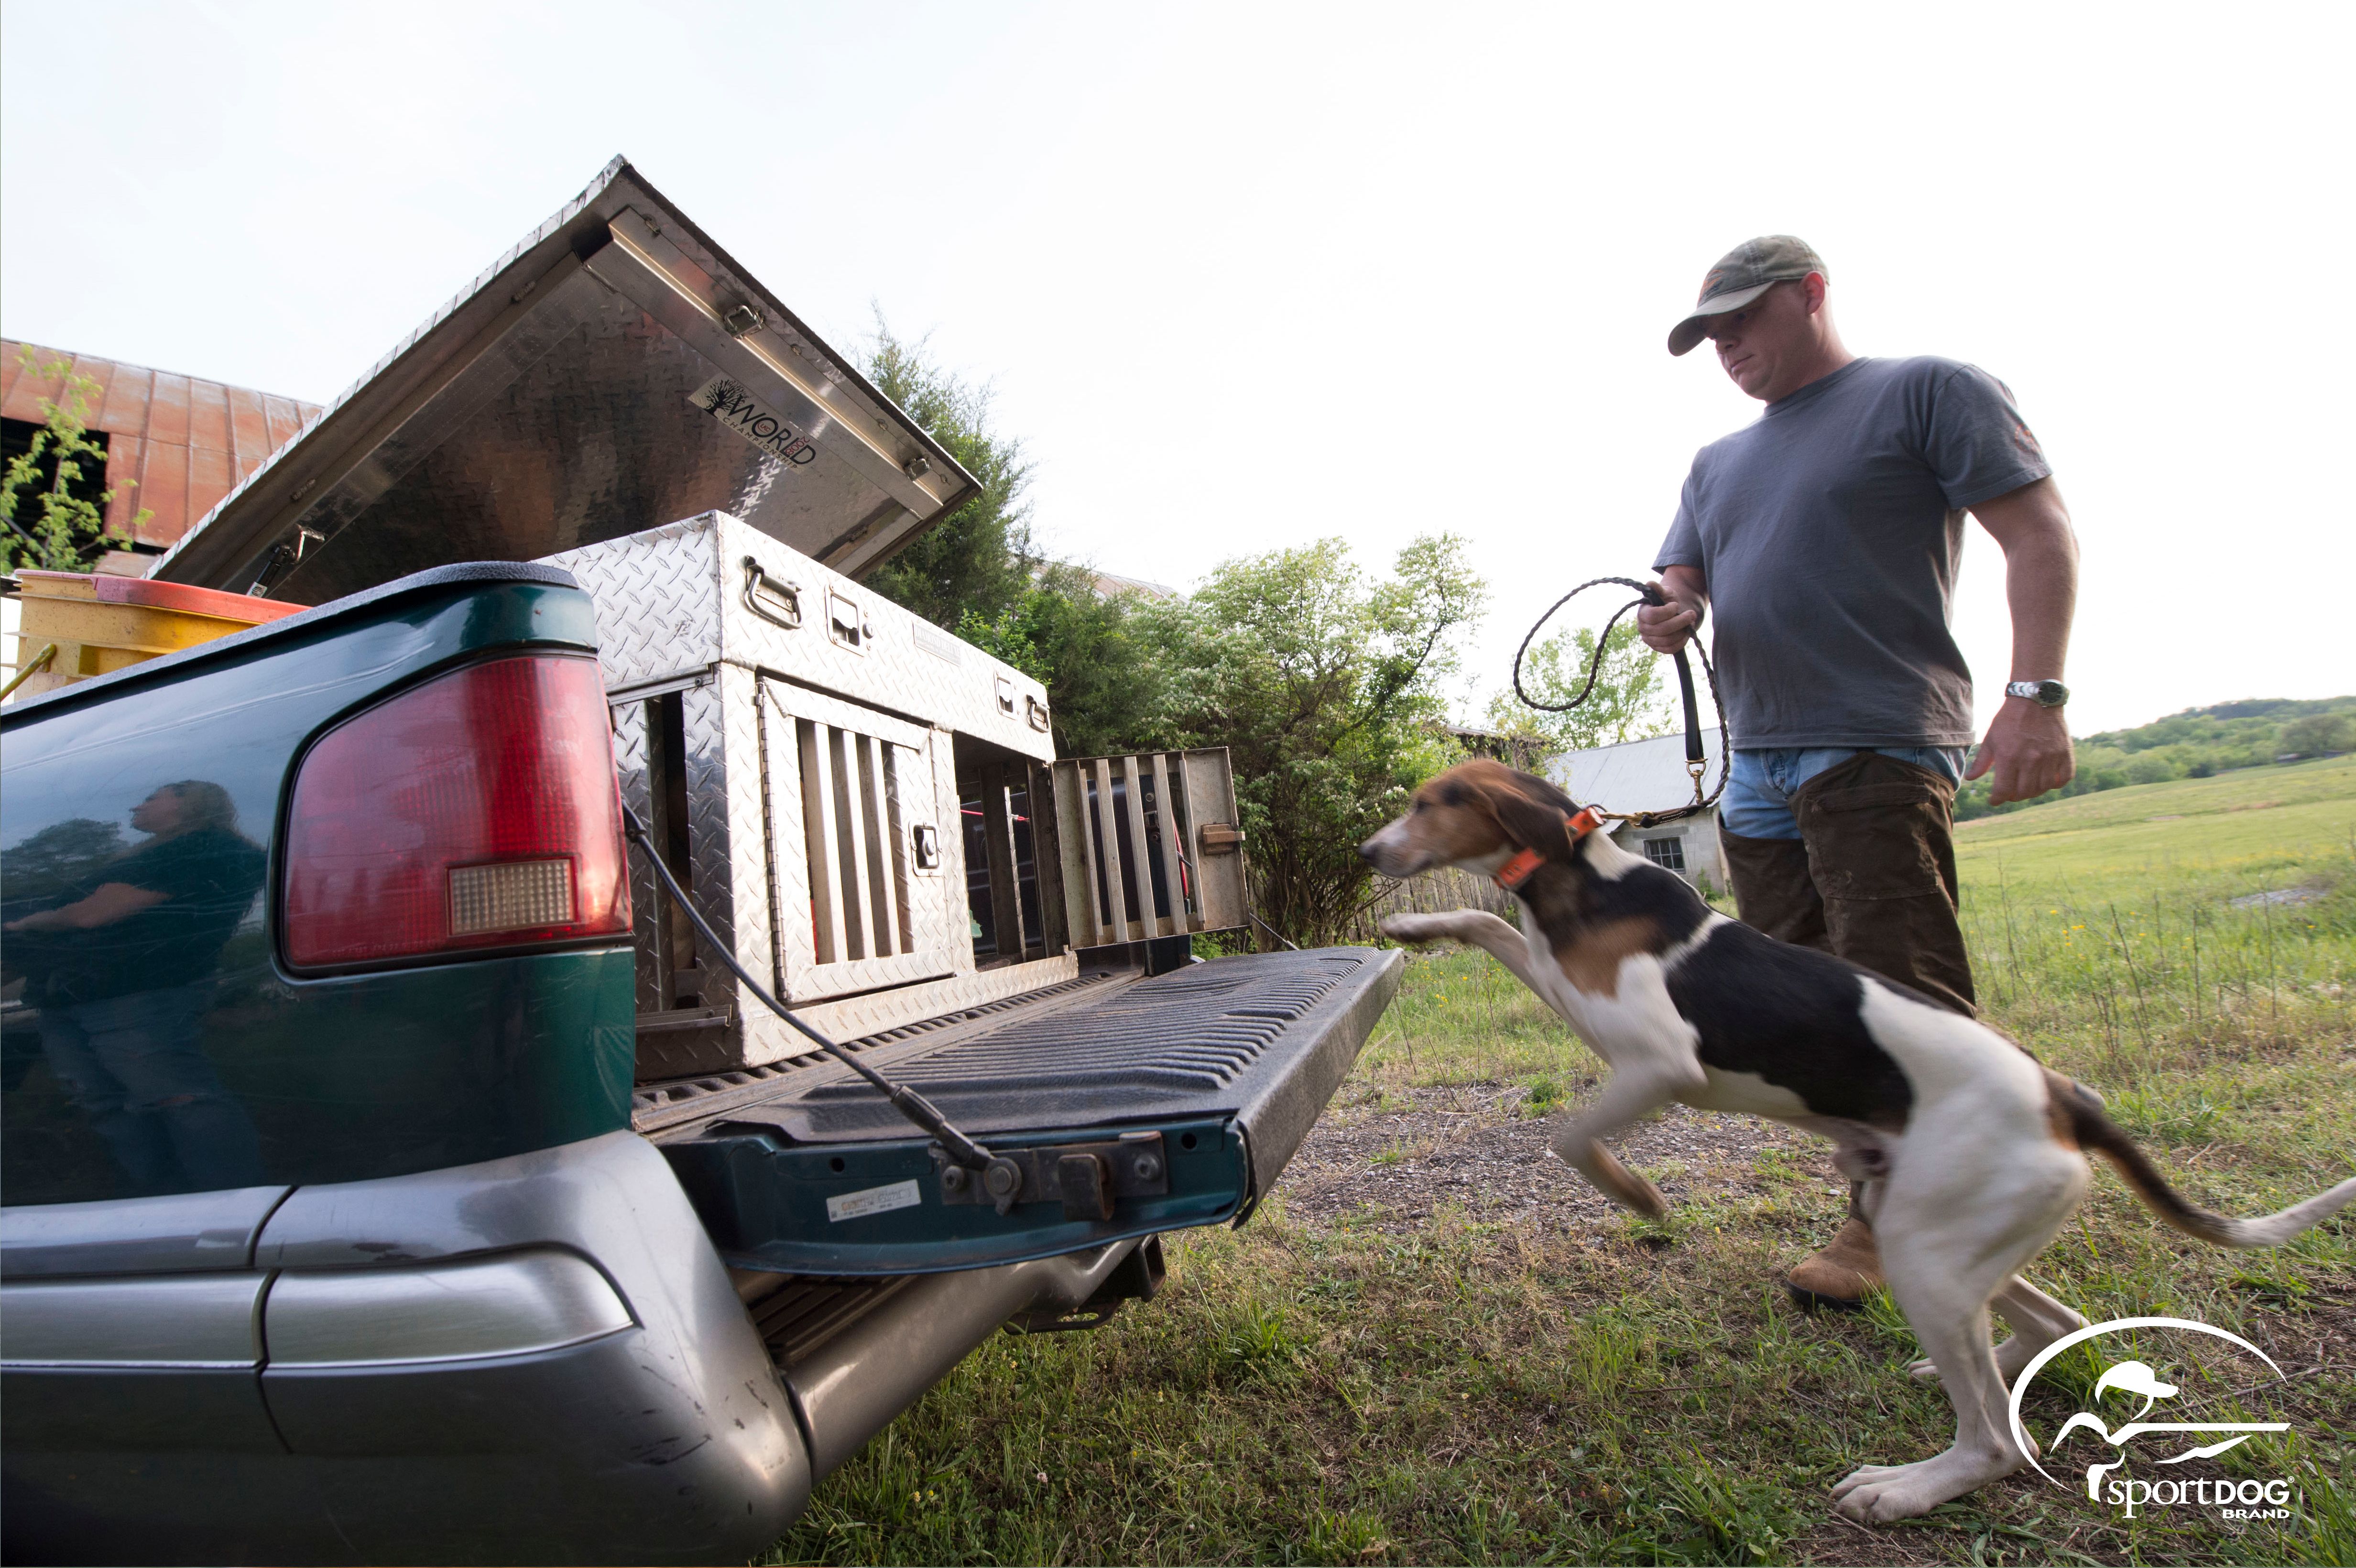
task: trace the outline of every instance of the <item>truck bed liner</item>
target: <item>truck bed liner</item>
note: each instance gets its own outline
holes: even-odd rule
[[[643,1083],[633,1092],[632,1129],[661,1142],[709,1125],[731,1110],[791,1093],[812,1081],[803,1075],[832,1065],[824,1052],[815,1049],[766,1065]],[[1052,986],[959,1009],[839,1043],[875,1063],[888,1059],[884,1049],[915,1040],[935,1048],[968,1037],[977,1025],[1033,1016],[1042,1010],[1130,983],[1135,976],[1131,971],[1091,973]]]

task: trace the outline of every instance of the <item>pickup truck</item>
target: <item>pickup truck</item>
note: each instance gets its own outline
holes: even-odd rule
[[[0,709],[0,1551],[11,1561],[743,1561],[775,1540],[825,1477],[1001,1327],[1086,1327],[1160,1284],[1162,1233],[1248,1216],[1353,1061],[1398,983],[1398,955],[1347,948],[1189,960],[1220,825],[1176,822],[1188,756],[1015,767],[921,714],[858,719],[842,697],[714,655],[697,675],[630,685],[591,570],[515,560],[431,567],[242,633]],[[701,960],[620,825],[631,797],[738,942],[858,1053],[1020,1168],[1019,1185],[991,1193],[831,1058],[766,1034],[779,1023]],[[797,557],[735,560],[708,524],[714,591],[855,667],[873,619],[819,624],[823,571]],[[696,773],[692,701],[736,690],[776,773]],[[1024,731],[1009,678],[927,644],[940,671],[964,667]],[[974,769],[991,770],[983,827],[1031,819],[965,855]],[[764,837],[762,802],[791,776],[809,812]],[[704,853],[732,811],[735,848]]]

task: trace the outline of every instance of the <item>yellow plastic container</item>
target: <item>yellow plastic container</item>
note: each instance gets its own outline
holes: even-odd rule
[[[25,697],[117,670],[304,611],[307,606],[139,578],[40,571],[19,571],[21,615],[19,643],[20,668],[31,666],[52,645],[45,667],[25,677],[16,693]]]

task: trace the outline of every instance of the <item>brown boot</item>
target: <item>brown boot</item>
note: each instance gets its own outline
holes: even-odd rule
[[[1865,1296],[1885,1284],[1872,1232],[1863,1218],[1851,1214],[1830,1244],[1796,1265],[1787,1275],[1787,1286],[1799,1305],[1809,1310],[1820,1307],[1852,1311],[1861,1308]]]

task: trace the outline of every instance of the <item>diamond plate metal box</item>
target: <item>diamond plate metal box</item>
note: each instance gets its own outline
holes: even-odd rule
[[[544,559],[572,572],[594,601],[608,690],[616,692],[692,675],[725,663],[785,677],[787,681],[978,739],[1044,763],[1054,755],[1043,684],[723,512],[710,513]]]
[[[1036,762],[1053,754],[1041,684],[725,514],[711,513],[546,559],[573,574],[595,605],[623,797],[648,825],[693,902],[741,963],[796,1008],[862,1006],[889,992],[896,1015],[924,1016],[966,1005],[1006,972],[979,975],[970,941],[954,739],[966,736]],[[809,1046],[709,958],[634,851],[639,1079],[649,1080],[758,1067],[807,1052]],[[1033,985],[1067,978],[1074,960],[1057,954],[1047,964],[1021,966]]]

